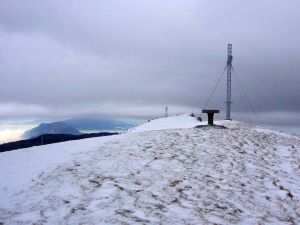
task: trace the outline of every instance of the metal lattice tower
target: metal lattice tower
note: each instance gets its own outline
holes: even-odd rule
[[[231,81],[232,63],[232,58],[233,60],[232,51],[232,44],[228,44],[228,48],[227,63],[227,94],[226,103],[226,120],[231,120],[231,103],[232,105],[231,98]]]

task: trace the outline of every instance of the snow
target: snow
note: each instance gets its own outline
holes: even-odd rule
[[[115,136],[108,136],[101,139],[85,139],[77,141],[58,143],[44,146],[40,146],[7,152],[1,153],[0,158],[0,165],[4,166],[5,170],[1,169],[0,184],[6,187],[0,193],[1,205],[4,206],[10,202],[9,193],[12,192],[17,191],[23,188],[28,188],[32,185],[32,181],[38,179],[38,178],[42,171],[50,171],[54,169],[58,166],[69,161],[72,161],[72,156],[75,152],[79,152],[84,158],[84,152],[93,151],[98,145],[104,141],[110,140],[115,138]]]
[[[182,114],[180,115],[167,117],[155,119],[145,123],[139,126],[132,128],[125,132],[126,133],[134,133],[148,131],[163,130],[176,129],[193,128],[197,126],[202,126],[207,125],[207,121],[200,122],[196,117],[190,116],[190,114]],[[226,126],[233,127],[239,126],[242,122],[235,121],[221,120],[218,120],[214,121],[215,126],[216,125]]]
[[[154,130],[162,130],[173,129],[186,128],[190,128],[194,127],[198,125],[204,124],[199,121],[194,117],[192,117],[188,114],[182,114],[184,115],[173,116],[162,118],[155,119],[145,123],[137,127],[130,129],[129,132],[140,132]]]
[[[193,128],[197,125],[204,125],[186,114],[176,117],[164,118],[152,121],[121,135],[87,139],[0,153],[0,223],[9,224],[300,224],[300,138],[267,129],[255,127],[235,121],[217,121],[216,124],[225,125],[229,129],[222,129],[218,127],[209,127]]]

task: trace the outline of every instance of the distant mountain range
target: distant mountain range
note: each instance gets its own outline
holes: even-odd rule
[[[42,135],[49,134],[59,134],[78,135],[83,134],[79,131],[114,131],[112,132],[126,130],[135,126],[135,124],[126,123],[118,120],[113,119],[93,118],[73,118],[63,121],[56,122],[50,123],[42,123],[38,126],[29,130],[25,131],[23,135],[22,134],[22,139],[28,139],[37,137]]]
[[[22,139],[28,139],[33,138],[46,134],[62,134],[79,135],[82,133],[77,129],[65,122],[61,121],[59,122],[47,123],[43,123],[39,125],[39,126],[26,131],[24,133],[22,136]]]

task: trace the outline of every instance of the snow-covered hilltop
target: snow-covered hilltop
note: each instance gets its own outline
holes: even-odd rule
[[[275,224],[300,224],[300,138],[270,130],[232,121],[219,121],[218,124],[225,125],[228,129],[213,127],[193,128],[202,124],[192,117],[183,116],[164,118],[146,123],[122,135],[88,139],[30,148],[0,154],[0,223],[9,224]]]
[[[199,122],[196,118],[191,116],[188,114],[183,114],[183,115],[161,118],[149,121],[137,127],[130,129],[129,132],[140,132],[154,130],[162,130],[175,129],[188,128],[192,128],[198,125],[205,124],[207,124],[207,122],[203,123]]]

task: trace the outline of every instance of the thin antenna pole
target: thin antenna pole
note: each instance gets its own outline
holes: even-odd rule
[[[228,48],[227,63],[227,92],[226,103],[226,120],[231,120],[231,103],[232,105],[231,98],[231,80],[232,62],[233,57],[232,54],[232,44],[228,44]]]
[[[165,111],[165,117],[168,117],[168,106],[166,106]]]

